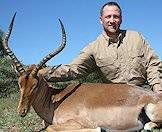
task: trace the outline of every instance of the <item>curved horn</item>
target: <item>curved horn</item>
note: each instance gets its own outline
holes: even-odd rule
[[[3,38],[2,43],[4,49],[6,53],[11,59],[15,66],[17,71],[21,74],[25,72],[25,71],[22,65],[19,60],[18,60],[14,54],[8,46],[8,41],[11,34],[14,22],[14,21],[16,14],[17,13],[15,13],[9,26],[8,30],[6,34]]]
[[[59,20],[61,26],[62,34],[62,42],[58,48],[53,51],[43,58],[32,72],[33,73],[31,73],[34,77],[37,73],[42,67],[45,63],[55,56],[63,50],[66,44],[66,35],[65,31],[64,26],[60,19]]]

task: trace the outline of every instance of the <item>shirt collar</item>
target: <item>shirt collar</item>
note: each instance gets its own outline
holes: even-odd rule
[[[110,44],[117,43],[119,47],[122,37],[122,31],[120,29],[120,32],[117,38],[115,39],[117,40],[114,40],[107,35],[105,31],[102,32],[103,37],[105,38],[108,43],[108,47]]]

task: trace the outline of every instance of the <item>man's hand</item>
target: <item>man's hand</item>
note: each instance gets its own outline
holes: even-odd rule
[[[55,95],[52,95],[51,99],[52,101],[52,103],[58,102],[63,98],[61,94],[60,93]]]

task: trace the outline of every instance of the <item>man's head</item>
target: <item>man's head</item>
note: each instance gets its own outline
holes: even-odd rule
[[[118,33],[120,26],[120,25],[122,21],[122,12],[120,6],[115,2],[109,2],[105,4],[104,4],[101,9],[100,14],[101,12],[100,17],[101,23],[103,26],[103,27],[107,34],[108,35],[111,37],[114,37],[117,33],[118,35]]]

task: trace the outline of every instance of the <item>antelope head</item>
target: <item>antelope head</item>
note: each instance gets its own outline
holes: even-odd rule
[[[17,58],[12,51],[8,46],[8,42],[12,29],[16,13],[15,13],[9,26],[8,30],[6,34],[3,38],[3,42],[2,44],[6,53],[11,59],[13,63],[14,67],[15,67],[19,77],[18,80],[19,87],[20,91],[20,98],[18,108],[18,112],[21,117],[25,117],[28,112],[30,107],[31,107],[32,103],[34,100],[34,96],[36,95],[36,91],[39,80],[38,71],[40,71],[43,67],[44,64],[56,55],[62,51],[66,44],[66,36],[63,24],[62,23],[60,19],[59,21],[61,26],[62,32],[62,42],[58,48],[43,58],[37,65],[33,65],[26,69],[23,68],[23,66]]]

